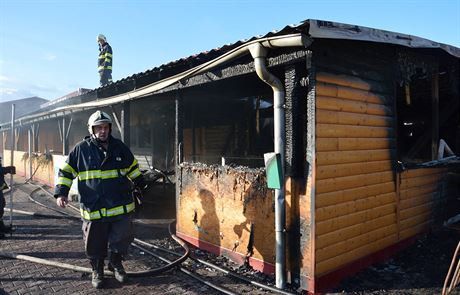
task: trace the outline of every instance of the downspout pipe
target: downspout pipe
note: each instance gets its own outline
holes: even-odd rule
[[[281,162],[281,182],[280,189],[275,189],[275,252],[276,256],[275,267],[275,280],[277,288],[284,289],[286,285],[286,238],[285,234],[286,230],[285,187],[285,128],[285,92],[283,84],[279,79],[268,71],[266,65],[266,57],[269,50],[260,43],[256,43],[249,46],[249,50],[254,60],[254,66],[257,74],[260,79],[267,84],[272,87],[274,100],[273,106],[274,110],[274,152],[280,154]],[[284,44],[278,44],[278,47],[307,46],[305,39],[301,37],[286,39]]]

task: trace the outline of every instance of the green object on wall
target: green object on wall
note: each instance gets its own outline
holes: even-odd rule
[[[264,159],[266,171],[267,181],[267,187],[270,188],[275,189],[279,189],[281,188],[282,176],[281,158],[279,153],[267,153],[265,154],[264,155]]]

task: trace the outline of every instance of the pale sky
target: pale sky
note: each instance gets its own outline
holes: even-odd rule
[[[175,60],[258,35],[263,35],[273,30],[278,30],[289,24],[297,24],[306,19],[318,19],[351,24],[408,34],[455,46],[460,48],[460,0],[306,0],[302,1],[244,0],[150,0],[93,0],[0,0],[0,102],[36,96],[48,99],[54,99],[81,88],[97,88],[99,80],[97,69],[98,48],[95,37],[100,33],[105,34],[114,51],[113,77],[115,81]]]

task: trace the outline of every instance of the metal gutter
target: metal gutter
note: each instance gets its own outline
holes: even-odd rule
[[[335,22],[309,19],[311,20],[308,20],[309,26],[308,34],[313,38],[322,39],[332,39],[351,40],[375,42],[379,43],[394,44],[414,48],[425,48],[440,49],[455,57],[460,58],[460,48],[453,46],[433,41],[416,36],[399,33],[366,27]]]

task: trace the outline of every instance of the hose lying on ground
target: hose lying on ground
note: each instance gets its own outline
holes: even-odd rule
[[[185,252],[182,256],[166,265],[158,268],[135,272],[127,272],[128,276],[134,277],[151,276],[164,272],[177,266],[187,259],[190,253],[190,250],[186,243],[173,234],[171,230],[171,225],[174,223],[169,223],[169,232],[171,236],[185,251]],[[73,265],[26,255],[0,251],[0,256],[28,261],[45,265],[58,267],[75,271],[87,273],[92,273],[92,269]],[[44,217],[61,218],[64,216],[57,216],[19,210],[14,209],[11,211],[23,214],[39,217]],[[68,213],[53,209],[56,211],[67,216],[69,218],[74,219],[80,219]],[[32,199],[32,201],[46,208],[51,208]],[[114,276],[112,272],[105,270],[104,273],[110,276]],[[12,209],[6,208],[7,211]],[[38,187],[42,190],[44,188]]]
[[[260,288],[286,295],[293,295],[294,293],[263,284],[247,278],[208,262],[198,258],[189,257],[190,251],[186,243],[172,233],[171,228],[172,222],[169,225],[169,232],[172,238],[182,246],[187,252],[182,255],[176,252],[168,250],[135,238],[131,245],[169,264],[160,268],[136,272],[128,272],[128,275],[134,277],[151,276],[165,271],[178,265],[188,258],[190,258],[240,280],[244,281]],[[44,259],[20,254],[0,252],[0,256],[28,261],[72,270],[87,273],[92,273],[91,269],[58,262],[54,262]],[[44,218],[69,218],[81,220],[80,218],[59,210],[55,209],[36,201],[29,195],[31,201],[39,205],[64,215],[63,216],[43,214],[13,209],[13,212]],[[202,282],[212,288],[226,294],[236,294],[231,291],[202,279],[186,269],[179,266],[179,270],[192,277]],[[141,244],[177,256],[182,256],[173,262],[172,262],[136,244]],[[51,194],[40,186],[30,183],[28,184],[39,187],[30,194],[40,189],[51,195]],[[113,276],[113,273],[109,271],[103,271],[106,275]],[[69,204],[69,207],[76,211],[79,209]]]
[[[80,272],[88,273],[92,273],[92,269],[73,265],[59,262],[26,255],[6,252],[0,251],[0,256],[9,258],[18,259],[41,264],[51,266],[67,269]],[[181,247],[185,250],[185,253],[179,258],[175,260],[164,266],[158,268],[135,272],[127,272],[128,276],[134,277],[151,276],[164,272],[168,270],[177,266],[187,259],[190,253],[190,250],[186,244],[181,240],[173,234],[170,235],[175,241],[179,243]],[[113,277],[113,272],[105,270],[103,273]],[[30,215],[34,214],[31,212],[26,212]],[[169,226],[171,227],[172,222]]]
[[[54,215],[50,214],[46,214],[34,212],[25,211],[16,209],[4,208],[5,211],[11,211],[12,209],[13,213],[14,213],[32,216],[39,218],[43,218],[60,219],[64,219],[81,220],[81,218],[70,216]]]

